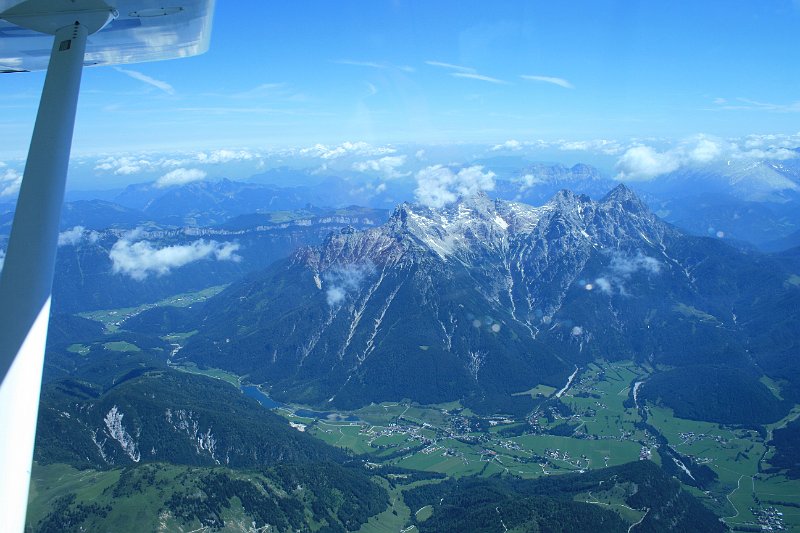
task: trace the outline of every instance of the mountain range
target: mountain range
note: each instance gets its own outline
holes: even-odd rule
[[[669,404],[675,397],[660,397],[655,391],[681,383],[675,368],[695,368],[702,376],[724,367],[717,393],[724,395],[737,387],[742,401],[752,400],[765,407],[750,414],[762,422],[779,418],[797,396],[798,366],[790,355],[798,344],[797,314],[800,292],[791,266],[777,257],[736,249],[717,239],[689,236],[655,216],[631,190],[621,184],[599,201],[563,190],[540,208],[481,195],[461,199],[441,210],[402,203],[382,227],[330,234],[321,245],[301,250],[232,286],[185,320],[183,331],[198,330],[174,358],[227,369],[269,386],[276,399],[345,408],[406,397],[427,404],[461,399],[476,410],[524,413],[535,400],[523,393],[540,384],[560,387],[580,367],[595,359],[632,359],[663,374],[660,389],[653,387],[655,398]],[[782,400],[769,392],[759,380],[765,373],[783,384]],[[688,390],[682,402],[704,403],[702,390]],[[721,416],[713,405],[698,416],[713,420]]]
[[[201,181],[167,187],[154,182],[132,184],[121,190],[72,193],[64,208],[61,225],[65,230],[78,226],[100,231],[111,228],[128,229],[151,224],[175,228],[190,227],[215,227],[239,216],[290,210],[307,209],[311,206],[334,208],[356,205],[385,209],[414,198],[416,184],[411,171],[387,178],[377,171],[335,173],[327,170],[276,168],[242,182],[225,179]],[[779,251],[796,245],[800,222],[800,172],[794,161],[756,161],[732,160],[727,162],[684,167],[653,179],[632,182],[631,186],[653,211],[665,220],[695,235],[718,238],[769,251]],[[569,165],[534,163],[521,158],[495,157],[474,160],[464,166],[478,165],[495,176],[492,195],[497,198],[540,205],[562,188],[599,200],[619,182],[588,164]],[[0,247],[10,228],[13,204],[0,204]]]

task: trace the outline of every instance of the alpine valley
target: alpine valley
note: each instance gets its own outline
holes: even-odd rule
[[[533,198],[557,183],[576,181],[592,196],[560,189],[539,207],[476,193],[435,208],[406,202],[393,209],[296,207],[251,213],[230,199],[232,184],[193,186],[183,191],[207,199],[211,209],[193,212],[194,225],[175,225],[180,212],[154,218],[154,191],[141,185],[125,191],[131,223],[112,227],[101,222],[118,204],[74,202],[67,211],[77,225],[63,233],[48,342],[28,522],[32,531],[140,530],[325,531],[578,531],[717,531],[798,525],[797,435],[800,397],[800,262],[796,248],[771,255],[715,238],[690,235],[657,217],[626,185],[609,186],[590,167],[540,167],[525,194]],[[171,253],[194,254],[195,261],[154,264]],[[173,190],[165,209],[184,197]]]
[[[754,533],[800,531],[800,73],[800,1],[430,1],[0,0],[0,312],[0,336],[14,353],[0,353],[0,445],[7,493],[30,481],[27,505],[4,503],[0,533],[162,533]],[[39,399],[32,455],[30,430]]]

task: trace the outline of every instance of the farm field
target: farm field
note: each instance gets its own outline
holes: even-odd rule
[[[138,314],[149,309],[166,306],[181,307],[189,307],[194,304],[202,302],[218,294],[228,286],[226,285],[220,285],[207,288],[199,291],[179,294],[164,299],[155,303],[145,304],[135,307],[93,311],[89,312],[81,313],[78,316],[99,322],[103,324],[107,333],[112,333],[118,330],[121,322]]]
[[[433,406],[424,406],[402,402],[371,405],[353,413],[360,421],[346,423],[327,420],[302,420],[309,432],[330,444],[345,448],[378,463],[442,473],[452,477],[506,473],[528,478],[613,466],[645,458],[661,463],[656,436],[641,425],[641,417],[634,403],[632,390],[637,382],[647,378],[648,372],[631,362],[589,364],[559,398],[552,397],[531,414],[530,422],[510,420],[502,416],[479,417],[455,403]],[[800,507],[786,506],[786,502],[800,504],[800,483],[782,476],[759,474],[759,463],[769,456],[767,442],[757,431],[677,418],[669,409],[647,405],[648,420],[677,452],[711,468],[719,478],[707,493],[690,486],[685,487],[704,501],[731,526],[754,527],[765,510],[772,508],[781,513],[787,527],[800,527]],[[279,412],[291,420],[293,415],[290,409]],[[636,518],[636,512],[627,510],[626,519]],[[766,428],[770,430],[785,424],[785,420]],[[800,414],[796,409],[787,420]]]

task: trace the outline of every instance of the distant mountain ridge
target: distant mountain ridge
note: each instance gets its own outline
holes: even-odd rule
[[[493,193],[496,197],[534,205],[539,205],[546,202],[560,190],[569,190],[577,194],[584,194],[599,200],[619,183],[604,175],[595,167],[581,163],[569,166],[559,164],[535,163],[512,169],[505,173],[501,173]],[[493,169],[491,165],[486,168]],[[511,175],[504,178],[507,173]]]
[[[160,225],[204,227],[223,225],[234,218],[259,213],[303,209],[313,206],[332,208],[356,205],[385,209],[414,198],[417,184],[413,174],[423,163],[409,164],[409,171],[388,180],[380,171],[346,172],[342,175],[316,169],[277,167],[243,181],[225,179],[205,180],[161,188],[156,182],[133,184],[113,194],[106,192],[76,194],[81,200],[65,204],[61,227],[68,229],[78,225],[91,229],[130,228],[149,223]],[[793,236],[800,228],[800,170],[793,160],[737,160],[701,165],[690,165],[652,179],[634,182],[630,185],[659,217],[695,235],[718,238],[769,251],[779,251],[792,246]],[[562,188],[599,200],[619,182],[613,177],[587,164],[566,165],[549,163],[534,163],[524,158],[493,157],[474,160],[462,166],[477,165],[494,174],[493,197],[540,206]],[[0,239],[9,231],[13,205],[0,206]]]
[[[244,215],[230,219],[220,226],[204,227],[176,227],[151,224],[138,228],[132,238],[130,229],[114,228],[98,231],[78,226],[64,233],[72,239],[65,238],[59,248],[54,285],[54,305],[61,312],[71,312],[128,307],[155,302],[178,293],[201,290],[211,286],[229,283],[252,271],[262,269],[274,260],[287,256],[299,246],[320,243],[329,232],[350,228],[362,228],[375,226],[385,221],[388,211],[354,207],[341,209],[307,209],[290,212]],[[134,242],[148,242],[154,250],[175,246],[189,246],[199,241],[236,246],[236,261],[196,261],[176,268],[167,275],[151,274],[145,279],[134,279],[122,272],[115,272],[112,251],[121,244],[135,258],[137,253]],[[145,250],[139,253],[146,258],[153,256]]]

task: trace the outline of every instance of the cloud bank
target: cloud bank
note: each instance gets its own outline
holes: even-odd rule
[[[236,254],[240,247],[238,243],[210,241],[200,239],[185,245],[176,245],[157,248],[150,242],[145,240],[134,242],[139,232],[134,231],[117,241],[109,252],[113,273],[126,275],[135,280],[142,281],[151,275],[161,276],[169,274],[172,269],[181,267],[194,262],[206,259],[238,262],[242,258]]]
[[[525,150],[533,151],[538,150],[554,149],[562,151],[575,151],[592,152],[607,155],[618,155],[624,151],[624,146],[615,140],[606,139],[574,140],[548,140],[522,141],[515,139],[510,139],[502,143],[493,145],[490,150],[494,152],[503,151],[515,152]]]
[[[160,172],[190,165],[215,165],[240,162],[254,162],[258,163],[262,161],[262,155],[257,152],[246,150],[217,149],[218,150],[171,154],[130,154],[110,156],[98,159],[95,163],[94,170],[99,173],[111,173],[115,175],[130,175],[153,172]]]
[[[430,207],[440,208],[456,200],[460,196],[471,196],[481,191],[492,191],[495,186],[495,175],[492,171],[484,172],[483,167],[479,165],[463,168],[456,172],[443,165],[433,165],[420,170],[416,175],[417,187],[415,191],[415,197],[419,203]]]
[[[388,146],[381,147],[377,147],[363,141],[355,142],[351,142],[347,141],[337,146],[329,146],[322,144],[317,144],[311,147],[303,148],[299,150],[298,154],[302,156],[313,157],[329,160],[349,156],[373,157],[394,154],[397,150]]]
[[[704,135],[698,135],[681,141],[676,145],[669,148],[660,150],[646,144],[637,144],[627,149],[618,160],[616,164],[617,175],[614,179],[629,181],[647,181],[685,167],[699,166],[728,161],[754,160],[784,160],[796,158],[800,155],[794,148],[800,144],[799,136],[769,135],[752,135],[742,139],[726,140]]]
[[[195,162],[203,164],[221,164],[233,162],[250,161],[259,158],[256,154],[247,150],[238,150],[221,149],[208,152],[198,152],[194,157]]]

